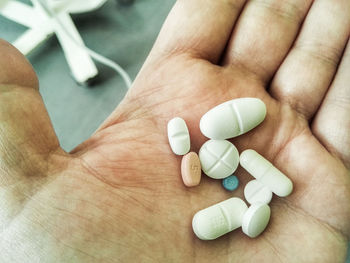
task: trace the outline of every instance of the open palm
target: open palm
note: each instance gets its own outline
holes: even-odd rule
[[[218,1],[182,0],[175,4],[150,55],[128,94],[121,104],[91,138],[70,153],[66,153],[60,148],[38,91],[36,78],[27,62],[8,44],[1,42],[0,81],[0,183],[0,262],[296,262],[341,262],[345,257],[347,242],[350,232],[350,151],[350,110],[349,106],[350,46],[345,49],[350,33],[350,2],[346,0],[334,2],[329,0],[265,1],[222,0]],[[199,118],[212,107],[225,101],[241,97],[259,97],[267,105],[267,117],[262,124],[250,132],[232,140],[240,151],[250,148],[257,150],[287,175],[294,183],[294,192],[287,198],[274,197],[271,203],[272,216],[269,226],[260,237],[251,240],[238,229],[214,241],[201,241],[194,236],[190,222],[195,212],[232,196],[223,190],[219,181],[204,177],[198,187],[186,188],[181,181],[180,170],[181,158],[171,152],[166,135],[166,122],[177,115],[185,119],[190,130],[192,150],[197,151],[206,139],[199,131]],[[234,195],[242,198],[243,186],[253,178],[240,168],[236,172],[242,184]]]

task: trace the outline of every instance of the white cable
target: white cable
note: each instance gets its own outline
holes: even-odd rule
[[[128,89],[130,89],[132,82],[130,77],[126,71],[118,64],[110,59],[101,55],[87,47],[78,43],[72,35],[68,31],[48,5],[46,3],[44,0],[37,0],[37,3],[50,15],[52,19],[63,31],[71,40],[74,44],[83,49],[93,58],[97,61],[115,70],[122,78],[124,82]]]

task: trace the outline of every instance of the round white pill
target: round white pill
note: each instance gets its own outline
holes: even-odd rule
[[[275,167],[267,160],[262,156],[253,150],[249,149],[242,152],[240,158],[240,163],[242,167],[246,170],[261,183],[270,189],[272,192],[281,197],[287,196],[291,193],[293,189],[293,185],[290,179]]]
[[[235,229],[239,228],[242,224],[242,220],[243,216],[247,210],[247,206],[243,200],[239,198],[234,197],[199,211],[194,215],[192,222],[193,231],[199,239],[206,240],[212,240],[217,238]]]
[[[187,126],[185,122],[182,118],[176,117],[169,121],[167,126],[168,136],[169,143],[173,152],[178,155],[183,155],[189,152],[190,148],[190,139],[189,132]]]
[[[266,106],[260,99],[254,98],[240,98],[225,102],[213,108],[203,115],[200,121],[200,131],[207,137],[213,139],[227,139],[246,133],[261,123],[264,119],[266,115]]]
[[[236,170],[239,163],[239,154],[237,149],[233,144],[226,140],[209,140],[203,144],[199,152],[199,156],[203,172],[210,177],[216,179],[221,179],[229,176]]]
[[[266,204],[270,203],[270,202],[272,198],[272,193],[270,189],[261,183],[257,180],[251,180],[251,181],[247,183],[244,189],[244,194],[245,198],[249,204],[258,203],[262,203]]]
[[[254,238],[261,234],[265,229],[269,222],[270,218],[270,212],[271,214],[270,208],[267,204],[257,203],[251,205],[245,213],[242,220],[242,231],[247,235],[252,238]]]

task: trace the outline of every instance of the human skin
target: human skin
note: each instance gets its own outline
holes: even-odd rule
[[[23,56],[5,41],[0,43],[0,262],[333,262],[344,262],[350,230],[350,136],[349,132],[350,122],[350,1],[312,0],[254,0],[246,4],[241,0],[181,0],[175,4],[148,58],[122,103],[90,138],[68,154],[61,149],[40,95],[36,75]],[[181,157],[173,155],[168,144],[166,133],[166,122],[177,115],[186,120],[190,132],[192,150],[197,152],[206,139],[199,131],[199,118],[215,105],[238,97],[256,97],[262,99],[267,107],[266,121],[250,132],[231,140],[240,151],[250,148],[262,154],[293,181],[294,189],[291,195],[285,198],[274,196],[271,204],[271,220],[265,232],[257,238],[251,239],[238,230],[212,241],[201,241],[192,233],[191,220],[196,211],[233,196],[223,190],[220,182],[203,176],[200,186],[188,188],[183,185],[180,173]],[[236,173],[242,184],[232,195],[243,198],[243,186],[253,178],[240,167]]]

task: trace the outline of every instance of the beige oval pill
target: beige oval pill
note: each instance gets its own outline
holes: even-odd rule
[[[191,152],[183,156],[181,164],[181,172],[183,181],[185,185],[189,187],[196,186],[200,183],[201,177],[201,168],[200,161],[198,156],[195,152]]]

